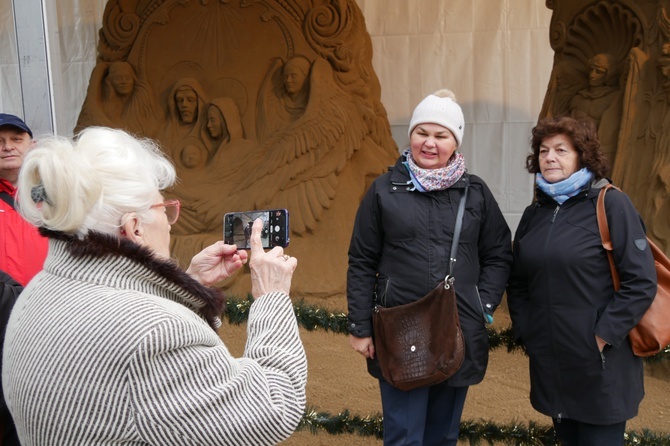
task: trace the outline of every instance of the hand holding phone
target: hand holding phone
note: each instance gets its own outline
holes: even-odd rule
[[[284,254],[283,248],[276,246],[271,250],[267,252],[264,251],[260,237],[263,225],[259,218],[252,223],[251,250],[249,265],[251,274],[252,288],[252,294],[255,299],[272,292],[277,291],[287,294],[290,294],[291,281],[293,273],[297,265],[297,259]]]
[[[225,214],[224,219],[224,240],[226,244],[233,244],[242,249],[251,249],[250,240],[253,222],[257,219],[261,219],[262,223],[261,236],[262,248],[268,249],[278,246],[283,248],[289,245],[289,215],[287,209],[273,209],[269,210],[264,210],[237,212],[233,212]]]

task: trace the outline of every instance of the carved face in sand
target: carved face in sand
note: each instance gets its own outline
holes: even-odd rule
[[[215,106],[211,105],[208,109],[207,116],[207,128],[212,138],[215,139],[224,138],[228,136],[228,131],[226,123],[222,113],[220,109]]]
[[[290,95],[294,95],[300,92],[303,87],[309,71],[309,63],[306,59],[300,58],[295,58],[288,61],[283,68],[283,77],[285,89]]]
[[[589,60],[589,82],[590,86],[595,87],[600,86],[605,84],[608,78],[608,74],[612,66],[612,62],[611,57],[605,54],[598,54]]]
[[[134,71],[131,65],[125,62],[115,62],[110,65],[108,77],[111,84],[119,96],[126,96],[132,93],[134,85]]]
[[[175,101],[182,121],[187,124],[190,124],[196,121],[198,109],[198,94],[190,87],[182,87],[175,93]]]
[[[187,145],[182,151],[180,157],[182,163],[185,167],[191,169],[200,166],[204,161],[205,155],[203,149],[195,145]]]

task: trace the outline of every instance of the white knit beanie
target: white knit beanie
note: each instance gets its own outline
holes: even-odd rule
[[[420,124],[429,123],[437,124],[448,128],[453,134],[459,147],[461,145],[464,131],[464,116],[461,107],[456,103],[456,99],[454,93],[447,89],[441,89],[423,99],[417,106],[414,111],[409,126],[408,136],[410,136],[415,127]]]

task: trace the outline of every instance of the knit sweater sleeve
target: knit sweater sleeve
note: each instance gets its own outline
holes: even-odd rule
[[[271,293],[256,300],[251,308],[248,325],[248,337],[244,355],[237,359],[232,357],[223,343],[214,341],[200,331],[192,329],[192,323],[175,318],[163,321],[147,333],[139,347],[129,369],[129,387],[138,431],[148,444],[160,445],[268,445],[275,444],[290,436],[302,417],[305,405],[306,359],[289,296],[282,293]]]

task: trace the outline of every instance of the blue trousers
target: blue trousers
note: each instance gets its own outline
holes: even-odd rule
[[[449,387],[444,383],[405,392],[394,388],[384,380],[380,380],[380,386],[383,414],[384,446],[456,446],[458,441],[460,421],[467,393],[469,387]]]
[[[556,419],[552,419],[555,431],[562,446],[623,446],[626,421],[610,425],[597,425],[580,422],[569,419],[561,419],[560,422]]]

